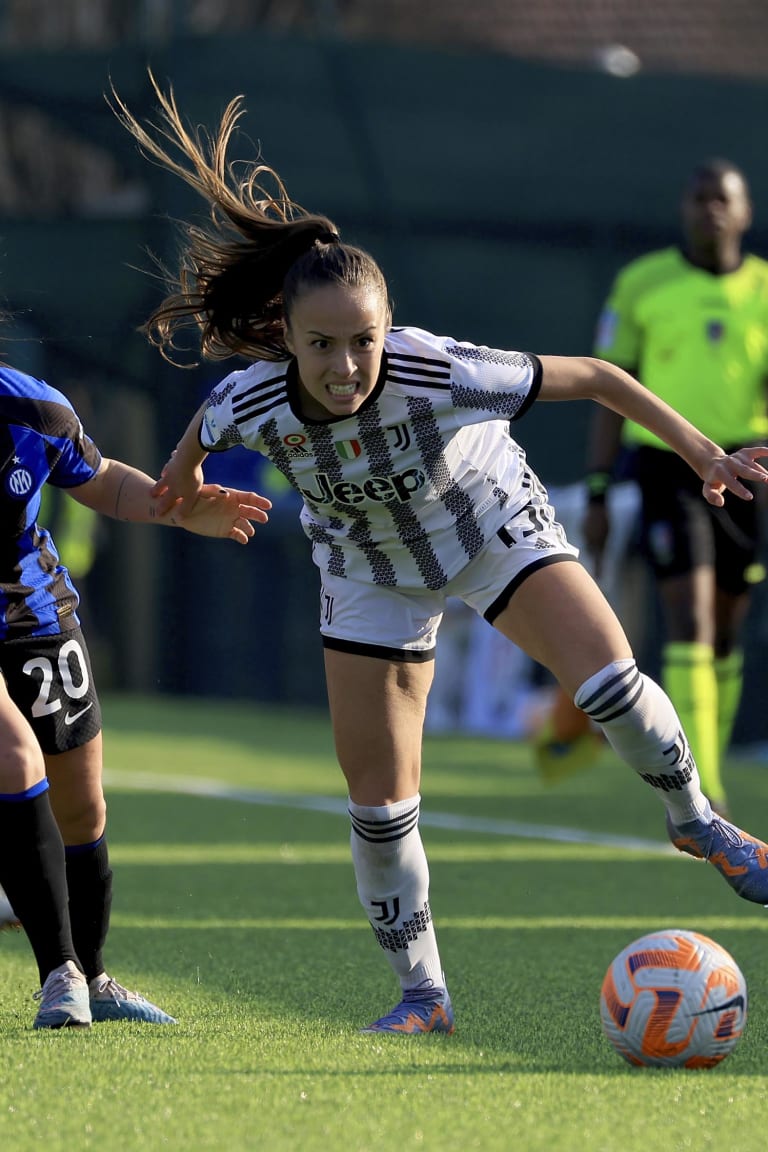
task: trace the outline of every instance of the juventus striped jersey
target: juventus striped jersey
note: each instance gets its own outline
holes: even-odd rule
[[[79,598],[65,567],[61,565],[52,539],[47,530],[36,523],[44,483],[63,488],[75,487],[93,478],[101,464],[101,453],[86,433],[66,396],[43,382],[0,365],[0,613],[0,638],[57,634],[79,624],[76,610]]]
[[[509,422],[518,419],[534,401],[540,387],[541,365],[535,356],[465,343],[413,328],[399,328],[387,333],[381,371],[373,392],[354,415],[316,422],[300,416],[296,360],[274,363],[258,362],[225,378],[212,392],[201,421],[200,443],[207,452],[243,445],[267,456],[303,497],[301,520],[319,567],[337,576],[407,589],[439,589],[479,553],[486,541],[529,500],[532,486],[538,483],[527,468],[523,451],[509,434]]]

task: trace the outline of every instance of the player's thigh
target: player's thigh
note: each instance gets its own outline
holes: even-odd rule
[[[13,795],[20,793],[41,782],[45,775],[45,767],[39,744],[29,724],[9,694],[5,679],[0,674],[0,794]]]
[[[44,755],[50,787],[50,798],[55,817],[66,845],[89,844],[98,839],[103,833],[106,820],[106,806],[102,784],[103,769],[102,734],[100,733],[79,747],[60,753]]]
[[[580,563],[570,562],[539,567],[519,584],[503,611],[493,621],[493,625],[534,659],[552,672],[566,691],[573,695],[588,678],[613,661],[632,656],[631,646],[618,619],[597,585]]]
[[[414,796],[420,787],[421,749],[426,703],[434,672],[434,659],[390,659],[326,647],[325,662],[328,695],[338,759],[348,784],[350,796],[356,803],[379,806]]]

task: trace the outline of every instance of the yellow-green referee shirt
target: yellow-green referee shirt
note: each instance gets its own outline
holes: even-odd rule
[[[692,266],[675,247],[650,253],[628,264],[617,276],[599,321],[593,354],[635,372],[647,388],[664,399],[716,443],[730,447],[764,442],[768,434],[767,398],[768,366],[768,261],[748,254],[737,271],[717,276]],[[625,420],[622,441],[629,446],[668,447],[645,428]]]

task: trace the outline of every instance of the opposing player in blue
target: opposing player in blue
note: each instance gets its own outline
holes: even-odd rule
[[[742,479],[768,482],[758,458],[768,455],[766,446],[728,454],[621,369],[595,359],[546,356],[487,348],[411,327],[393,327],[387,284],[378,264],[366,252],[343,243],[333,222],[293,204],[277,174],[262,164],[228,166],[227,147],[242,110],[239,99],[230,103],[214,138],[187,128],[172,95],[156,86],[161,122],[143,126],[116,96],[116,111],[147,156],[185,179],[209,203],[211,224],[183,228],[180,271],[146,326],[149,337],[170,359],[179,327],[197,327],[203,355],[216,360],[239,353],[252,363],[226,376],[191,420],[156,487],[163,508],[193,509],[204,482],[206,455],[241,444],[267,456],[303,498],[301,520],[321,575],[320,622],[336,750],[349,790],[352,856],[360,902],[401,987],[398,1005],[362,1030],[397,1033],[452,1032],[455,1017],[441,966],[430,904],[428,866],[419,831],[422,732],[439,625],[447,597],[457,596],[533,658],[548,667],[624,759],[661,798],[676,846],[711,862],[742,897],[768,905],[768,847],[712,813],[678,718],[665,692],[639,670],[620,623],[564,536],[544,489],[509,431],[537,400],[593,399],[652,429],[696,470],[709,502],[721,505],[725,489],[750,500]]]
[[[85,1027],[96,1021],[115,1020],[174,1023],[173,1018],[139,994],[122,986],[106,972],[103,954],[109,923],[112,886],[106,835],[106,808],[102,786],[101,713],[88,653],[78,616],[79,596],[48,531],[37,521],[44,484],[65,489],[86,507],[121,520],[177,526],[182,523],[172,506],[161,512],[152,494],[153,478],[119,461],[105,458],[87,434],[67,397],[47,384],[8,367],[0,366],[0,847],[0,883],[8,897],[0,908],[5,922],[17,918],[27,934],[37,962],[41,985],[34,1028]],[[264,522],[270,502],[256,495],[207,485],[182,525],[192,532],[246,543],[255,530],[251,521]]]

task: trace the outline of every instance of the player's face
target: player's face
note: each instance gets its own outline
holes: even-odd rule
[[[736,172],[701,173],[692,181],[683,199],[683,221],[686,234],[693,243],[710,244],[719,240],[738,238],[746,231],[751,221],[751,209],[748,191],[741,176]]]
[[[375,290],[355,289],[340,285],[324,285],[311,288],[297,297],[286,325],[285,336],[288,349],[296,357],[303,414],[312,419],[348,416],[357,411],[373,390],[378,379],[389,318],[387,306]]]

